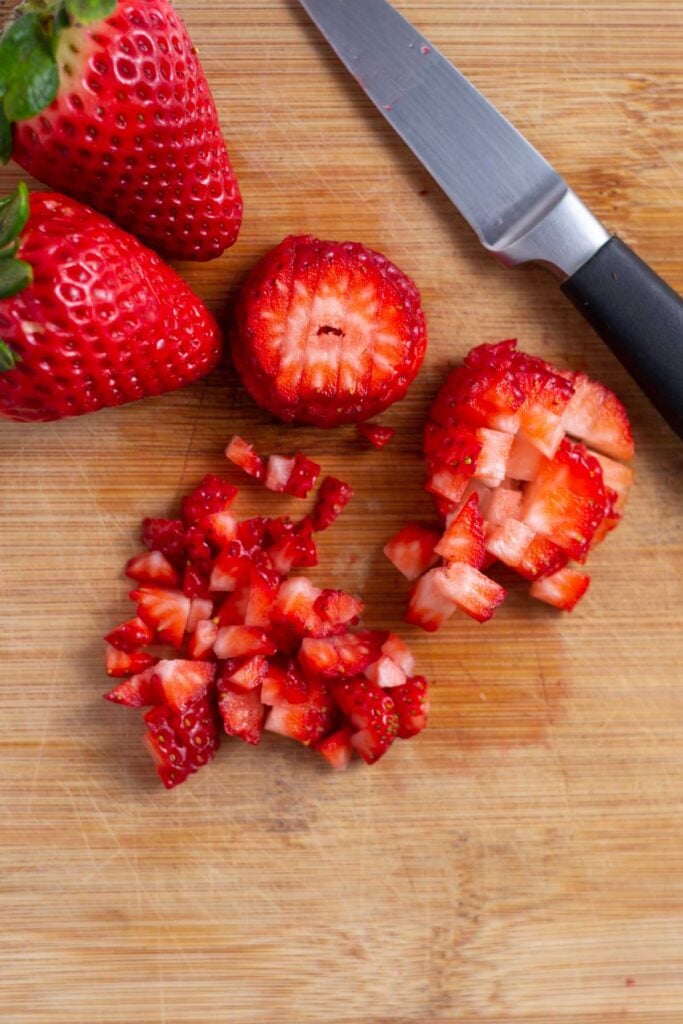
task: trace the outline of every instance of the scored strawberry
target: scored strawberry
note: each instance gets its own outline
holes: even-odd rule
[[[263,729],[265,710],[258,689],[246,690],[231,685],[223,680],[219,680],[218,687],[218,708],[226,734],[239,738],[252,745],[257,745],[260,741]]]
[[[155,664],[158,659],[144,652],[139,651],[127,653],[108,644],[105,653],[105,662],[107,674],[114,678],[122,678],[134,673],[140,672]]]
[[[260,628],[232,625],[219,629],[218,636],[214,646],[215,655],[221,659],[239,658],[259,654],[272,655],[277,652],[277,648],[266,632]]]
[[[454,603],[459,609],[478,621],[483,623],[489,620],[506,597],[505,589],[472,566],[461,563],[452,563],[437,577],[436,585],[444,597]]]
[[[571,611],[585,594],[590,584],[590,577],[578,571],[568,567],[564,567],[557,572],[543,579],[533,583],[530,589],[531,596],[564,611]]]
[[[404,396],[422,364],[426,348],[426,329],[418,291],[412,282],[384,257],[356,243],[341,244],[306,237],[288,237],[254,268],[242,287],[236,310],[232,358],[246,388],[257,403],[287,422],[303,422],[325,427],[368,419]]]
[[[125,570],[126,575],[138,582],[146,584],[156,584],[160,586],[176,587],[180,581],[179,573],[160,551],[150,551],[131,558],[126,565]]]
[[[327,476],[323,482],[318,493],[317,501],[311,516],[312,528],[314,532],[319,532],[328,528],[336,521],[345,507],[352,499],[354,495],[353,489],[347,484],[333,477]]]
[[[182,506],[183,519],[188,526],[198,525],[203,526],[207,517],[227,511],[233,503],[239,492],[237,488],[223,479],[213,474],[207,474],[198,486],[188,495],[183,499]]]
[[[304,701],[297,703],[279,702],[272,706],[267,716],[264,726],[266,730],[291,738],[305,745],[311,745],[321,740],[333,728],[335,720],[335,704],[326,686],[318,683],[309,685],[308,693]]]
[[[351,742],[354,748],[368,764],[373,764],[386,752],[398,735],[399,722],[394,703],[391,697],[383,691],[379,685],[363,677],[357,677],[331,683],[332,694],[334,699],[356,730],[352,735]]]
[[[434,549],[435,553],[448,561],[463,562],[472,565],[476,568],[480,568],[483,563],[485,552],[485,524],[479,508],[479,497],[474,493],[465,504],[457,516],[452,520],[445,533]]]
[[[387,446],[396,434],[395,428],[385,427],[378,424],[370,423],[360,423],[357,428],[360,434],[375,448],[380,450]]]
[[[335,770],[342,771],[348,769],[353,753],[352,737],[353,731],[350,727],[345,726],[314,744],[314,749],[322,755]]]
[[[417,735],[426,728],[430,709],[429,688],[427,680],[423,677],[412,677],[404,685],[393,690],[391,695],[398,718],[398,736],[402,739],[409,739]]]
[[[439,560],[438,556],[435,552],[435,546],[439,543],[440,537],[439,533],[414,522],[404,527],[388,541],[383,550],[386,556],[398,570],[409,580],[415,580]]]
[[[200,698],[187,706],[181,713],[174,712],[171,708],[164,706],[155,707],[143,717],[148,729],[145,739],[146,745],[157,765],[157,771],[166,788],[171,788],[179,784],[206,764],[214,757],[220,743],[213,706],[207,698]]]
[[[159,551],[176,567],[184,564],[186,552],[185,525],[181,520],[173,520],[146,518],[143,523],[142,542],[150,551]]]
[[[137,615],[155,630],[159,639],[167,642],[180,649],[182,645],[190,610],[190,599],[180,591],[148,586],[144,586],[131,593],[131,599],[137,602]]]
[[[364,630],[357,633],[347,633],[323,639],[307,638],[303,640],[299,655],[299,662],[307,677],[313,679],[332,680],[361,674],[375,661],[380,657],[382,644],[387,640],[388,634],[378,631]]]
[[[260,481],[265,480],[266,468],[264,461],[255,451],[253,447],[237,435],[232,438],[225,451],[226,458],[249,475]]]
[[[141,619],[136,617],[119,626],[108,634],[104,639],[110,645],[120,651],[130,654],[151,643],[154,638],[154,631]]]

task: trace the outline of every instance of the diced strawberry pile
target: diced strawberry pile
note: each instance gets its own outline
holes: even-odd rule
[[[134,708],[147,708],[145,741],[166,787],[177,786],[215,756],[222,732],[257,745],[265,728],[315,748],[336,770],[346,768],[355,752],[369,765],[380,759],[397,737],[408,739],[426,727],[430,699],[426,680],[416,675],[414,658],[398,636],[358,627],[364,603],[344,591],[317,588],[308,577],[289,573],[318,563],[314,533],[331,525],[354,494],[349,486],[328,476],[321,486],[313,512],[300,521],[260,517],[239,522],[230,509],[238,490],[220,477],[209,476],[183,501],[181,519],[145,519],[141,538],[147,550],[127,562],[126,573],[137,585],[130,595],[136,606],[136,615],[106,636],[106,665],[109,676],[122,680],[107,696],[107,700]],[[265,462],[238,437],[228,447],[228,457],[272,489],[302,496],[310,491],[321,468],[303,456]],[[178,653],[176,658],[154,651],[157,644],[171,645]]]
[[[430,411],[425,428],[424,445],[429,474],[428,487],[446,524],[445,534],[414,523],[404,528],[384,547],[388,559],[413,583],[406,620],[429,631],[438,630],[457,608],[481,622],[488,620],[506,596],[505,590],[483,572],[498,561],[510,567],[531,583],[531,596],[569,612],[587,591],[591,579],[581,570],[568,566],[571,559],[583,566],[589,554],[620,521],[634,474],[623,461],[633,457],[633,442],[626,410],[610,390],[580,373],[561,371],[542,360],[517,351],[515,340],[473,348],[462,365],[450,373]]]

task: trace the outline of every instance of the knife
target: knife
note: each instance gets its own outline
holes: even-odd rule
[[[560,278],[562,291],[601,336],[678,435],[683,438],[683,300],[617,236],[611,236],[554,169],[481,93],[423,36],[385,0],[300,0],[301,4],[376,106],[445,192],[478,235],[482,244],[507,267],[533,262],[543,265]]]

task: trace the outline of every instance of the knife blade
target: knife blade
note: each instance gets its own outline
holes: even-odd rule
[[[612,237],[556,171],[492,104],[422,35],[386,0],[299,0],[306,11],[384,117],[399,134],[474,229],[483,245],[508,267],[537,261],[561,278],[563,291],[597,330],[676,431],[683,437],[683,303],[678,295],[616,237]]]

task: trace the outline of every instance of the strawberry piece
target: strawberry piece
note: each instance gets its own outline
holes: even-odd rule
[[[533,583],[530,589],[531,596],[562,610],[571,611],[586,592],[590,583],[590,577],[569,567],[564,567],[557,572]]]
[[[326,589],[320,592],[313,605],[313,610],[322,622],[330,628],[330,632],[335,631],[343,632],[351,624],[356,624],[364,608],[363,601],[341,590]]]
[[[187,529],[186,534],[187,557],[196,569],[206,576],[210,575],[213,565],[213,554],[205,535],[204,531],[198,526],[193,526]]]
[[[130,654],[151,643],[154,638],[154,632],[141,618],[135,617],[116,628],[105,637],[105,641],[110,645],[120,651]]]
[[[105,661],[107,674],[114,678],[123,678],[133,673],[140,672],[156,663],[157,659],[144,652],[134,652],[128,653],[107,644]]]
[[[275,519],[270,521],[267,533],[266,547],[267,553],[276,571],[281,575],[285,575],[295,568],[315,567],[318,563],[317,547],[312,537],[312,525],[310,519],[306,519],[298,523],[293,523],[289,520]]]
[[[274,624],[283,624],[298,637],[303,637],[316,628],[318,621],[318,616],[315,610],[315,604],[321,593],[308,578],[303,576],[290,578],[283,582],[278,591],[277,596],[272,608],[272,619]]]
[[[226,512],[231,506],[239,492],[236,487],[216,475],[208,474],[194,490],[183,499],[182,506],[183,519],[188,526],[198,525],[203,526],[207,517]]]
[[[604,517],[604,507],[595,502],[576,494],[563,485],[555,485],[551,482],[541,481],[531,487],[525,498],[523,509],[523,520],[533,531],[541,534],[551,540],[571,557],[580,560],[589,549],[597,528]]]
[[[393,690],[391,695],[398,718],[398,736],[403,739],[409,739],[415,736],[425,729],[428,723],[428,717],[430,708],[429,689],[427,681],[424,677],[412,677],[404,685]]]
[[[326,529],[334,523],[354,495],[352,488],[347,484],[333,477],[327,476],[323,482],[318,493],[317,501],[311,516],[312,531],[319,532]]]
[[[538,476],[543,466],[546,462],[545,456],[522,434],[518,434],[514,439],[507,462],[506,472],[511,479],[519,481],[534,481]]]
[[[387,634],[377,631],[366,630],[356,633],[349,633],[327,638],[307,638],[303,640],[299,654],[299,662],[307,678],[329,680],[360,675],[374,662],[380,657],[382,644],[387,640]]]
[[[552,459],[564,435],[564,427],[563,416],[574,393],[574,386],[545,361],[518,351],[513,358],[512,368],[516,379],[525,397],[519,412],[521,426],[526,438],[544,455]]]
[[[568,559],[567,554],[551,541],[540,535],[536,535],[524,552],[519,563],[515,568],[522,577],[528,580],[533,581],[554,573],[565,565]]]
[[[179,591],[145,586],[131,593],[131,599],[137,602],[137,615],[156,631],[158,638],[180,649],[182,645],[190,610],[190,599]]]
[[[430,468],[448,466],[461,476],[468,478],[473,475],[481,453],[482,441],[474,429],[464,424],[453,424],[449,417],[443,426],[440,421],[428,420],[425,427],[424,448]],[[441,415],[438,411],[439,398],[431,413],[435,418]]]
[[[286,490],[288,482],[294,469],[295,461],[293,457],[290,458],[279,455],[271,455],[268,460],[266,470],[264,485],[267,489],[277,493],[282,493]]]
[[[487,622],[506,597],[506,591],[499,584],[487,577],[472,566],[460,563],[453,563],[437,577],[436,585],[444,597],[479,622]]]
[[[207,539],[219,549],[222,550],[234,541],[237,535],[237,521],[233,515],[228,512],[220,512],[206,516],[203,523]]]
[[[222,336],[213,317],[180,277],[137,240],[89,208],[56,193],[33,192],[30,197],[21,185],[11,207],[4,203],[5,217],[15,220],[13,229],[6,225],[7,242],[17,242],[17,259],[8,255],[14,288],[2,301],[2,338],[4,345],[6,372],[0,373],[0,416],[22,421],[49,421],[85,414],[178,389],[204,376],[217,364]],[[26,224],[18,206],[30,210]]]
[[[515,570],[525,579],[535,580],[556,570],[566,563],[567,557],[561,549],[551,541],[537,534],[529,526],[510,517],[487,538],[487,551],[497,559]]]
[[[243,286],[236,309],[233,360],[243,382],[256,402],[282,419],[328,427],[367,419],[404,397],[422,363],[426,348],[426,329],[419,294],[413,283],[384,257],[356,243],[322,242],[306,236],[287,238],[255,267]]]
[[[479,569],[482,565],[485,553],[485,536],[484,521],[479,508],[479,500],[477,495],[473,494],[465,504],[455,519],[451,522],[442,538],[433,550],[447,561],[465,562]]]
[[[257,555],[261,555],[264,545],[270,535],[271,519],[264,517],[255,517],[238,523],[237,536],[244,553],[254,560]]]
[[[615,511],[619,512],[623,511],[626,500],[634,482],[634,473],[630,468],[595,452],[588,453],[595,458],[601,468],[605,487],[616,494],[615,505]]]
[[[221,659],[241,658],[259,654],[271,655],[276,653],[275,645],[266,632],[259,628],[234,625],[219,629],[218,636],[214,646],[215,655]]]
[[[285,492],[295,497],[304,498],[308,497],[319,477],[321,472],[321,466],[301,453],[297,453],[294,458],[294,465],[285,487]]]
[[[265,710],[258,689],[246,690],[234,687],[221,679],[218,684],[218,708],[226,734],[239,738],[252,745],[257,745],[260,741],[263,729]]]
[[[575,391],[574,397],[567,408],[564,418],[564,427],[571,434],[589,444],[603,454],[616,459],[630,460],[634,453],[633,440],[628,416],[623,405],[613,392],[597,382],[592,381],[581,373],[575,373],[572,378]]]
[[[198,622],[188,640],[188,652],[191,658],[195,660],[206,660],[212,657],[214,645],[218,635],[218,625],[212,620],[203,620]]]
[[[285,701],[276,703],[269,711],[265,723],[265,730],[294,739],[303,744],[310,745],[318,742],[333,728],[335,717],[335,706],[331,696],[326,687],[320,684],[310,685],[305,701],[291,704]]]
[[[439,498],[444,499],[451,505],[455,505],[459,503],[465,494],[468,483],[468,476],[446,465],[441,465],[431,475],[426,486],[428,491]]]
[[[348,769],[353,753],[353,747],[351,741],[353,733],[352,729],[345,726],[315,744],[314,747],[328,762],[335,770],[342,771]]]
[[[388,541],[383,550],[386,556],[398,570],[409,580],[415,580],[438,561],[438,556],[435,552],[435,546],[440,540],[438,532],[416,523],[404,527]]]
[[[182,588],[184,595],[192,599],[208,599],[210,591],[210,577],[203,572],[196,566],[188,562],[184,571]],[[188,631],[192,628],[188,626]]]
[[[240,437],[235,435],[228,445],[225,452],[227,458],[246,473],[258,480],[264,481],[266,473],[266,468],[262,458],[255,452],[254,448]]]
[[[176,713],[181,713],[197,700],[205,697],[215,675],[215,666],[201,662],[177,659],[160,661],[126,681],[106,695],[106,699],[132,707],[165,704]]]
[[[248,581],[251,570],[251,560],[243,554],[241,546],[234,543],[220,554],[214,564],[210,578],[210,591],[215,592],[233,592]]]
[[[27,171],[56,190],[71,195],[106,214],[168,259],[205,260],[214,259],[236,241],[242,217],[242,202],[221,131],[217,109],[195,47],[180,16],[168,0],[127,0],[125,5],[92,1],[66,5],[55,19],[55,6],[41,5],[25,15],[23,21],[41,19],[33,32],[41,35],[41,59],[32,67],[21,47],[12,47],[13,64],[22,69],[22,100],[13,136],[13,158]],[[55,88],[50,90],[50,73],[55,75]]]
[[[197,598],[192,598],[186,626],[186,630],[189,634],[194,631],[199,623],[212,618],[214,612],[213,601],[209,599]]]
[[[150,551],[160,551],[176,568],[184,564],[186,552],[185,527],[181,520],[171,520],[146,518],[143,523],[142,542]]]
[[[486,428],[480,428],[476,435],[481,447],[476,463],[474,475],[487,486],[493,488],[499,486],[506,476],[507,472],[506,468],[513,442],[513,437],[503,432]]]
[[[158,706],[145,714],[144,720],[148,727],[145,743],[157,765],[157,771],[166,788],[172,788],[200,769],[214,757],[220,743],[213,707],[206,698],[200,698],[178,713],[165,706]]]
[[[334,699],[356,730],[351,737],[352,746],[368,764],[373,764],[386,753],[398,734],[399,722],[394,703],[391,697],[383,691],[378,684],[362,677],[332,682],[332,694]]]
[[[265,705],[272,706],[284,703],[291,704],[299,704],[305,702],[308,698],[310,690],[310,685],[303,675],[296,661],[279,657],[275,660],[269,660],[266,673],[262,681],[261,699]]]
[[[263,656],[257,655],[240,663],[238,667],[226,673],[224,669],[222,677],[230,686],[245,690],[252,690],[261,685],[268,670],[268,663]]]
[[[521,513],[522,501],[523,496],[521,491],[500,486],[491,493],[482,511],[487,523],[493,526],[501,525],[511,518],[518,518]],[[465,561],[468,559],[460,559]]]
[[[179,575],[172,565],[160,551],[150,551],[131,558],[126,565],[125,570],[127,576],[136,581],[142,583],[156,584],[160,586],[176,587],[180,581]]]
[[[415,669],[415,659],[408,647],[401,638],[394,634],[390,634],[388,638],[382,646],[381,650],[383,654],[391,658],[403,671],[407,677],[413,676]]]
[[[440,577],[446,573],[444,568],[436,568],[427,572],[418,580],[410,592],[408,606],[405,618],[406,623],[418,626],[428,632],[435,632],[441,629],[444,624],[455,612],[455,605],[451,600],[444,596],[442,588],[438,585]]]
[[[387,446],[396,434],[395,429],[372,423],[360,423],[357,428],[360,434],[375,448],[380,450]]]
[[[230,626],[239,626],[245,624],[245,620],[249,598],[249,586],[246,584],[239,587],[231,593],[221,605],[215,618],[219,628]]]
[[[383,689],[398,687],[406,683],[406,674],[389,656],[383,655],[379,660],[371,664],[365,671],[365,677],[376,683]]]
[[[266,628],[270,625],[272,617],[274,603],[278,594],[279,576],[264,575],[258,568],[252,566],[249,582],[243,622],[247,626]]]

